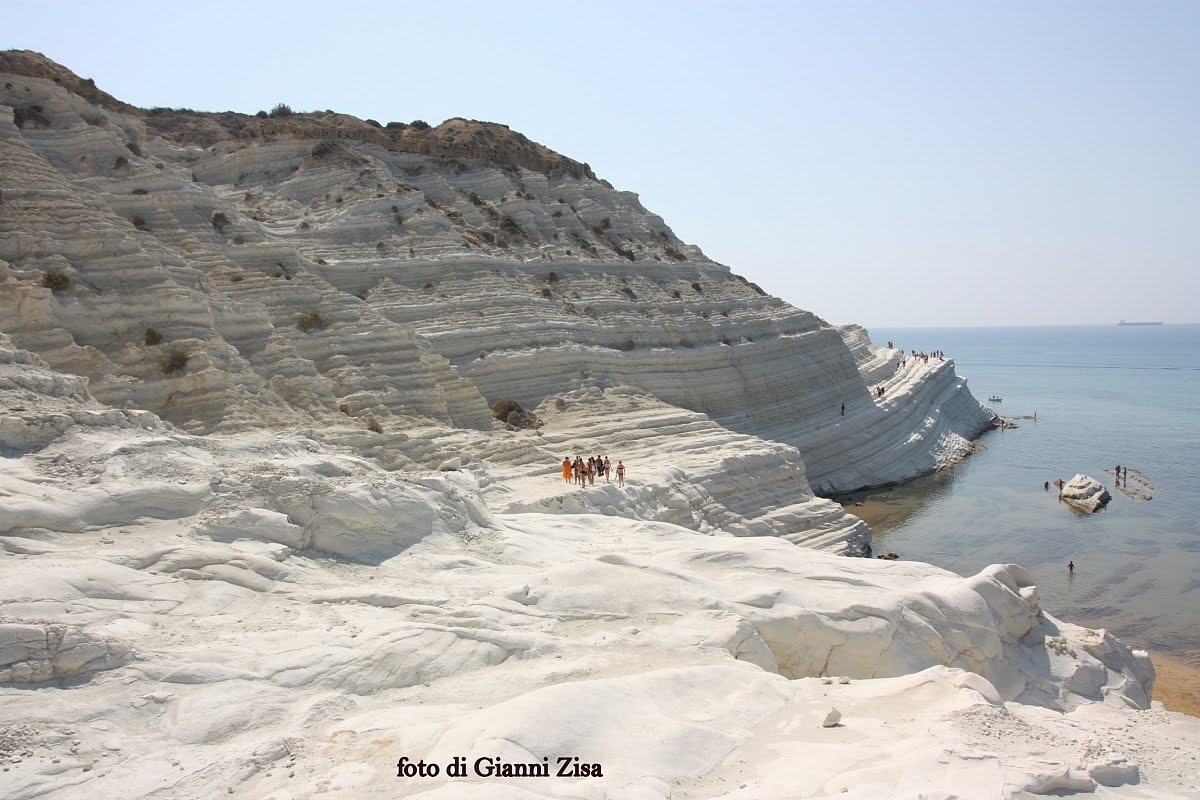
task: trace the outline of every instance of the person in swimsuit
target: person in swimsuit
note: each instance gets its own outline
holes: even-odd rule
[[[604,467],[604,471],[606,482],[610,482],[610,478],[612,470],[611,463],[608,457],[606,455],[603,460]]]
[[[624,485],[625,467],[620,459],[616,468],[616,473],[618,478],[619,486],[623,487]]]

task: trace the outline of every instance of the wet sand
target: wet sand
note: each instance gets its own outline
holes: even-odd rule
[[[908,493],[902,492],[893,493],[887,489],[877,489],[866,492],[837,497],[837,499],[844,507],[846,511],[863,520],[874,530],[886,530],[909,519],[918,503],[917,498]]]
[[[1156,669],[1156,679],[1153,699],[1161,701],[1166,709],[1194,716],[1200,717],[1200,657],[1184,660],[1180,658],[1159,653],[1150,653]]]

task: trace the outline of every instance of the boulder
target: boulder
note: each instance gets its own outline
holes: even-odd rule
[[[1104,486],[1094,478],[1082,474],[1078,474],[1061,487],[1061,496],[1063,500],[1069,503],[1074,507],[1089,513],[1093,513],[1101,509],[1111,500],[1111,496]]]

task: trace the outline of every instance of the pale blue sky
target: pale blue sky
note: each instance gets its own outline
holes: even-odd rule
[[[618,188],[634,191],[683,238],[775,294],[831,320],[871,326],[1112,323],[1120,318],[1200,322],[1200,2],[1181,2],[476,3],[254,2],[50,4],[1,0],[0,47],[39,50],[121,99],[138,105],[255,112],[283,101],[300,110],[329,108],[382,122],[460,116],[503,123],[591,167]]]

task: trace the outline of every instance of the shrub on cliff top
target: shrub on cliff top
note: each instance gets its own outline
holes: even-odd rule
[[[285,117],[293,115],[293,109],[288,105],[284,103],[279,103],[268,112],[271,118]]]
[[[144,332],[143,341],[146,346],[155,346],[161,344],[163,340],[163,336],[153,327],[147,327]]]

